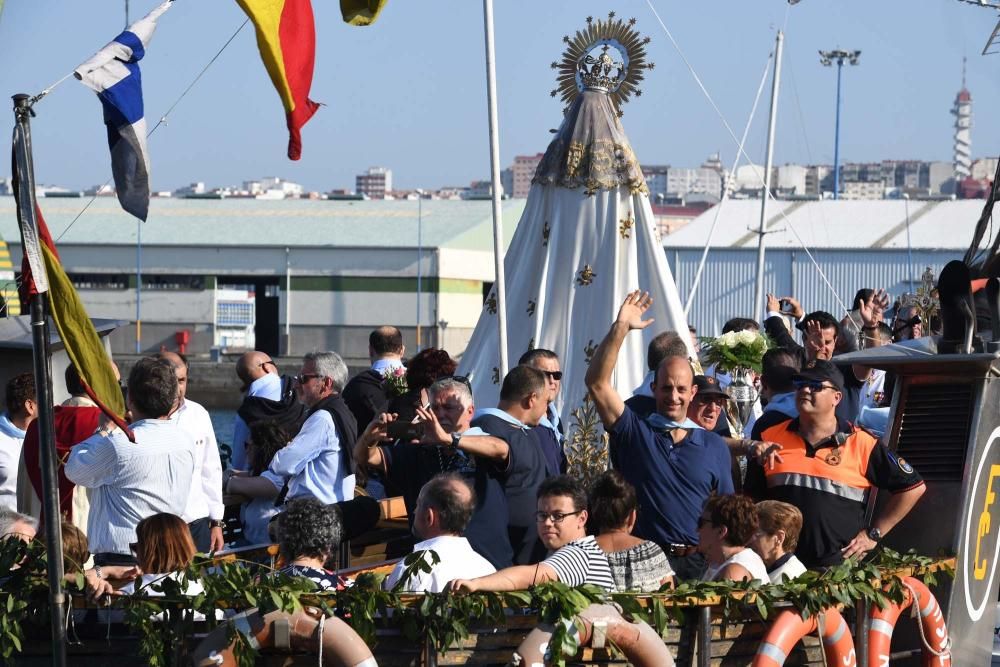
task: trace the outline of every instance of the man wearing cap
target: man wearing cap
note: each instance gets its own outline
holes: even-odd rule
[[[796,555],[809,569],[835,565],[845,558],[865,556],[911,510],[925,490],[923,479],[907,462],[883,445],[871,434],[837,417],[835,408],[844,397],[844,377],[835,364],[825,360],[815,360],[793,376],[798,417],[764,429],[761,437],[781,445],[781,460],[764,467],[755,462],[749,464],[745,490],[756,499],[777,500],[793,504],[802,512],[804,520]],[[874,488],[887,490],[891,495],[869,527],[864,519],[869,492]]]
[[[653,301],[646,292],[634,291],[626,297],[612,326],[592,357],[585,379],[602,422],[610,437],[609,452],[622,474],[636,489],[640,509],[635,528],[636,535],[656,542],[664,549],[679,580],[698,578],[704,570],[704,557],[697,553],[698,521],[705,502],[711,494],[732,494],[734,490],[728,449],[721,437],[704,429],[687,417],[688,406],[696,391],[691,363],[684,357],[666,357],[658,367],[651,387],[657,410],[643,419],[623,402],[612,381],[613,372],[624,340],[631,331],[645,329],[653,321],[641,319]]]
[[[702,375],[697,375],[693,378],[696,391],[687,409],[687,417],[707,431],[715,431],[719,422],[719,418],[725,410],[730,397],[727,391],[721,387],[718,380],[714,377]]]

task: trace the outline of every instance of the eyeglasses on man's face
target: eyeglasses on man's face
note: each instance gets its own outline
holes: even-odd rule
[[[545,375],[552,380],[557,381],[561,381],[563,375],[562,371],[557,371],[541,370]]]
[[[544,523],[550,519],[555,524],[559,524],[563,522],[565,518],[580,514],[582,510],[566,513],[557,512],[551,513],[536,511],[536,519],[538,523]]]
[[[467,376],[457,375],[452,375],[444,377],[439,380],[449,380],[458,382],[464,384],[468,389],[471,395],[472,391],[471,380]]]
[[[293,377],[294,382],[299,385],[304,385],[308,383],[311,379],[322,377],[318,374],[301,374]]]
[[[813,393],[818,393],[827,389],[837,390],[835,386],[827,385],[820,381],[813,381],[795,380],[793,383],[794,388],[798,391],[809,389],[808,390]]]

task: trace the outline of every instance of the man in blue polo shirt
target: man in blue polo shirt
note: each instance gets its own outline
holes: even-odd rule
[[[677,576],[680,580],[698,578],[704,569],[704,559],[697,551],[698,519],[705,501],[712,494],[730,494],[734,492],[728,447],[720,436],[702,429],[686,417],[688,405],[697,390],[689,360],[681,357],[666,357],[657,369],[652,387],[657,410],[643,420],[626,406],[612,383],[612,374],[622,345],[629,331],[645,329],[653,320],[643,320],[642,316],[653,301],[646,292],[634,291],[627,296],[610,330],[594,354],[586,376],[586,383],[593,397],[600,417],[610,436],[610,451],[624,477],[636,488],[640,509],[635,529],[637,535],[656,542],[664,549]]]

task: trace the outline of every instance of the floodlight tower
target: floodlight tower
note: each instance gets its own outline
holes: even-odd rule
[[[837,83],[836,106],[835,135],[834,174],[834,190],[833,197],[836,201],[839,197],[839,133],[841,98],[841,74],[845,59],[852,66],[859,65],[860,50],[847,51],[839,49],[828,51],[819,50],[821,64],[825,66],[832,66],[835,62],[837,66]]]

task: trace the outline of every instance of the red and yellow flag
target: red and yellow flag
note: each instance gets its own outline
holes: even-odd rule
[[[124,419],[125,411],[124,399],[110,359],[90,318],[73,284],[63,268],[50,233],[44,220],[40,209],[36,204],[35,212],[41,249],[48,281],[49,313],[55,324],[68,356],[76,369],[88,394],[109,417],[132,438],[131,432]],[[26,252],[22,259],[22,270],[19,290],[22,301],[25,305],[38,294]],[[21,185],[16,165],[13,170],[13,183],[16,200]],[[17,207],[18,219],[21,224],[21,208]]]
[[[310,0],[236,0],[255,25],[258,48],[267,71],[281,98],[285,111],[289,133],[288,156],[292,161],[301,158],[301,128],[313,115],[320,105],[308,98],[312,81],[315,57],[315,31],[313,14]]]

